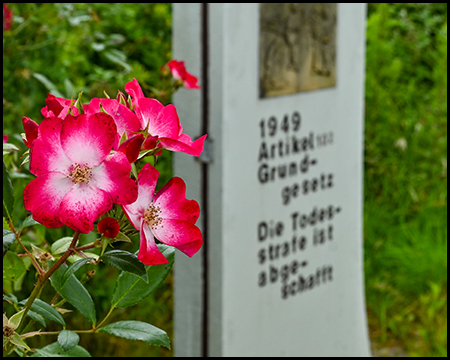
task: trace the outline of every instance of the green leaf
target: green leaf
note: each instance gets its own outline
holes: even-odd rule
[[[67,282],[72,275],[80,268],[85,264],[90,261],[94,259],[92,258],[84,258],[77,261],[67,268],[64,272],[62,276],[61,283],[61,287],[64,287]]]
[[[15,145],[11,143],[3,143],[3,155],[7,154],[14,151],[19,151],[19,148]]]
[[[32,179],[35,178],[31,175],[26,173],[23,173],[15,171],[9,174],[9,175],[11,179]]]
[[[112,241],[113,242],[118,241],[122,241],[126,242],[133,243],[131,239],[127,236],[121,232],[120,231]]]
[[[17,346],[20,346],[25,348],[29,350],[32,350],[29,347],[18,334],[14,334],[10,340],[10,342]]]
[[[14,194],[13,189],[9,175],[9,174],[6,168],[5,162],[3,160],[3,216],[7,218],[11,219],[11,215],[13,210],[14,204]]]
[[[78,334],[74,332],[67,330],[63,330],[59,333],[58,338],[58,342],[64,352],[66,352],[70,350],[75,347],[78,343],[80,338]]]
[[[43,301],[39,299],[35,299],[31,307],[31,309],[45,318],[56,322],[64,326],[66,325],[64,320],[58,311],[55,309],[50,305]],[[23,305],[26,303],[27,299],[26,299],[22,301],[19,303]]]
[[[33,349],[37,352],[31,356],[34,357],[92,357],[85,349],[78,345],[75,346],[68,351],[64,351],[59,343],[55,342],[46,346],[41,349]]]
[[[16,304],[18,303],[18,299],[17,298],[14,294],[8,293],[4,293],[3,295],[3,299],[6,300],[8,300],[13,303]]]
[[[65,98],[65,96],[58,90],[57,89],[55,84],[48,79],[45,75],[38,73],[33,73],[33,77],[35,78],[45,86],[50,93],[57,97]]]
[[[11,230],[10,225],[6,219],[5,218],[4,216],[3,218],[3,228],[7,230]]]
[[[74,253],[70,256],[69,256],[67,260],[72,263],[76,263],[75,262],[86,258],[76,253]],[[100,255],[89,252],[84,252],[83,250],[83,254],[88,257],[92,260],[93,259],[97,261]]]
[[[81,99],[83,92],[82,90],[78,95],[78,96],[77,100],[75,104],[75,108],[77,108],[78,109],[80,114],[84,114],[83,103],[82,105]]]
[[[14,242],[16,238],[15,234],[9,230],[3,229],[3,252],[9,249],[10,247]]]
[[[126,61],[126,56],[122,51],[115,49],[111,49],[106,51],[105,50],[104,54],[108,59],[117,64],[123,66],[126,72],[131,72],[132,68]]]
[[[150,324],[138,321],[120,321],[113,323],[109,324],[99,329],[98,328],[98,332],[106,333],[131,340],[140,340],[152,345],[164,346],[170,349],[170,342],[166,332]]]
[[[84,316],[93,324],[95,325],[96,321],[96,315],[95,306],[91,296],[87,290],[74,275],[71,275],[63,288],[62,285],[62,278],[67,267],[64,263],[50,278],[53,287],[62,297],[70,303]]]
[[[69,247],[71,242],[73,238],[71,237],[64,237],[54,242],[51,247],[51,252],[53,255],[66,252]]]
[[[128,272],[137,275],[146,281],[147,279],[147,275],[145,267],[143,263],[139,261],[138,257],[134,254],[123,250],[110,250],[112,251],[105,252],[101,258],[102,261],[106,264],[114,267],[120,270]]]
[[[23,221],[19,228],[19,232],[23,230],[24,228],[39,224],[39,222],[35,221],[32,216],[33,215],[30,215]]]
[[[22,319],[24,312],[24,310],[22,310],[18,312],[11,316],[7,324],[15,330],[19,325]]]
[[[169,263],[160,265],[151,265],[145,266],[149,282],[147,283],[137,276],[127,272],[122,272],[118,278],[111,303],[113,307],[125,308],[136,304],[145,298],[157,288],[165,279],[173,266],[175,254],[175,248],[160,244],[158,247],[164,256],[168,259]]]
[[[3,258],[3,281],[15,281],[19,279],[26,271],[26,267],[24,263],[23,259],[13,252],[7,252]]]
[[[27,316],[28,316],[35,321],[36,321],[44,327],[48,327],[47,326],[46,322],[43,316],[31,310],[29,310],[27,314]]]

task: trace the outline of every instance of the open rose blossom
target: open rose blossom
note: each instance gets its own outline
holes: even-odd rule
[[[112,117],[104,113],[99,113],[91,115],[67,116],[64,120],[55,116],[44,119],[38,128],[38,136],[31,146],[30,171],[38,177],[29,183],[23,192],[25,208],[31,211],[35,220],[50,228],[56,228],[66,225],[73,229],[82,233],[87,233],[93,229],[93,223],[103,214],[111,209],[114,202],[121,205],[133,203],[137,198],[137,184],[129,176],[131,166],[124,153],[118,152],[110,155],[117,131],[116,125]]]
[[[184,181],[180,178],[174,176],[155,196],[155,189],[159,173],[152,165],[146,163],[138,175],[138,198],[133,204],[121,206],[136,229],[140,231],[140,247],[138,257],[141,262],[147,265],[163,264],[168,262],[156,246],[155,237],[163,243],[176,248],[191,257],[199,250],[203,242],[201,231],[195,224],[199,216],[200,210],[198,203],[194,200],[187,200],[185,196],[186,188]]]
[[[176,108],[171,104],[165,106],[156,99],[145,98],[141,88],[136,79],[132,81],[126,84],[125,89],[132,97],[135,112],[140,122],[140,126],[142,130],[147,129],[148,132],[152,139],[158,139],[160,148],[161,146],[173,151],[183,152],[195,156],[199,156],[203,150],[205,140],[207,135],[204,135],[193,142],[189,135],[183,133],[183,129],[177,114]]]

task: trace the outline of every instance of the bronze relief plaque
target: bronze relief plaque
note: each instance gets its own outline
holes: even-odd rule
[[[260,48],[259,65],[260,97],[262,98],[332,87],[336,85],[336,37],[337,3],[260,3]]]

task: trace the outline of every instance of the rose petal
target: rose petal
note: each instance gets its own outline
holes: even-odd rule
[[[160,173],[150,164],[148,163],[143,166],[138,176],[138,195],[137,199],[134,203],[122,207],[128,212],[136,215],[137,214],[143,215],[145,211],[152,202],[154,195],[158,177]]]
[[[65,118],[61,132],[61,145],[67,155],[74,163],[83,164],[87,164],[92,167],[101,163],[109,153],[112,148],[116,136],[117,128],[112,117],[104,113],[97,113],[92,115],[82,115],[75,117],[69,115]]]
[[[190,222],[182,220],[165,219],[163,218],[160,224],[153,227],[151,230],[156,238],[163,243],[176,248],[191,257],[201,248],[203,241],[201,232],[199,228]]]
[[[157,147],[158,137],[156,136],[148,135],[143,144],[142,147],[147,150],[154,149]]]
[[[24,142],[27,147],[31,147],[31,146],[34,141],[38,136],[38,130],[39,126],[36,122],[29,118],[25,116],[22,119],[24,129],[25,133],[26,139],[27,140],[23,139]]]
[[[159,136],[176,139],[178,138],[180,127],[180,122],[175,107],[170,104],[165,107],[157,99],[142,98],[138,100],[138,105],[135,110],[137,115],[141,122],[141,128],[144,129],[148,126],[148,132],[153,136]]]
[[[181,134],[177,140],[169,138],[160,138],[160,146],[167,148],[169,150],[181,152],[191,155],[196,156],[200,156],[204,148],[204,142],[207,136],[206,134],[196,140],[192,142],[190,137],[186,134]]]
[[[140,225],[143,218],[144,217],[140,214],[135,214],[130,211],[129,206],[125,205],[121,205],[121,207],[125,214],[136,230],[140,230]]]
[[[100,103],[103,108],[114,120],[116,124],[117,128],[117,132],[122,136],[125,131],[136,132],[140,130],[140,122],[135,113],[133,112],[125,106],[121,104],[115,99],[103,99],[93,98],[89,106],[89,113],[95,113],[100,112]]]
[[[82,233],[87,233],[93,230],[93,223],[103,214],[110,210],[112,206],[112,202],[110,196],[104,191],[86,183],[79,183],[74,185],[70,191],[65,195],[61,203],[60,210],[60,220],[65,224],[71,228]]]
[[[138,259],[145,265],[154,265],[165,264],[169,261],[165,258],[156,245],[154,237],[147,224],[142,220],[141,224],[140,237],[140,246],[138,255]]]
[[[125,86],[125,90],[132,98],[133,105],[136,106],[139,99],[145,97],[141,88],[137,80],[134,78],[132,81],[128,82]]]
[[[197,83],[198,81],[197,77],[196,77],[191,74],[187,72],[186,73],[185,80],[183,84],[184,87],[188,89],[200,89],[200,87]]]
[[[171,178],[168,183],[161,188],[154,198],[153,203],[161,209],[160,217],[164,219],[171,219],[184,220],[195,224],[200,214],[200,208],[198,204],[195,200],[190,200],[186,199],[186,186],[184,181],[180,177]]]
[[[123,204],[130,204],[136,201],[138,194],[137,183],[129,177],[131,166],[126,157],[123,153],[119,152],[107,156],[105,160],[100,165],[93,168],[92,171],[91,183],[100,189],[104,190],[111,198],[114,203]]]
[[[171,70],[172,76],[175,80],[182,81],[184,80],[186,73],[184,62],[185,61],[179,61],[172,59],[167,65]]]
[[[70,167],[72,163],[63,150],[60,139],[63,120],[57,117],[51,117],[43,120],[38,129],[38,138],[32,143],[30,162],[30,171],[37,176],[46,173],[56,171],[68,175]]]
[[[56,172],[52,172],[43,174],[30,182],[24,190],[23,195],[25,209],[32,212],[34,219],[45,226],[51,228],[61,227],[63,224],[59,218],[60,205],[64,197],[71,189],[74,185],[73,182],[64,175]]]
[[[124,153],[127,157],[128,161],[131,163],[137,160],[138,157],[141,149],[141,147],[144,141],[144,138],[142,134],[137,134],[133,136],[126,140],[119,146],[118,151]]]

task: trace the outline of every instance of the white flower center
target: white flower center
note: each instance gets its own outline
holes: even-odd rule
[[[148,225],[149,227],[153,229],[162,223],[162,218],[158,215],[162,212],[161,211],[160,207],[153,204],[150,204],[148,208],[145,210],[144,215],[144,220]]]
[[[71,179],[74,184],[83,183],[81,182],[86,183],[88,184],[90,179],[92,176],[92,168],[88,167],[87,164],[81,165],[76,163],[76,164],[71,166],[69,175],[67,177]]]

